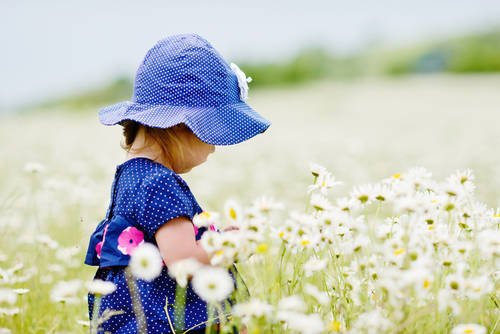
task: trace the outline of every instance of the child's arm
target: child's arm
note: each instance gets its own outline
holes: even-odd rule
[[[155,238],[163,260],[167,266],[179,260],[189,258],[193,258],[204,264],[209,264],[210,262],[208,255],[204,249],[197,243],[194,235],[192,222],[188,219],[184,217],[179,217],[171,220],[161,226],[155,234]]]

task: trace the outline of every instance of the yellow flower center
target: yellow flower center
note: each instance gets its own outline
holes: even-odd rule
[[[217,256],[220,256],[224,254],[224,250],[222,249],[218,250],[215,252],[216,257]]]
[[[335,332],[339,332],[341,328],[341,323],[339,321],[335,320],[333,320],[329,325],[329,330]]]
[[[263,254],[267,252],[269,247],[268,246],[266,243],[262,243],[258,245],[256,249],[256,252],[260,254]]]
[[[427,289],[430,287],[430,281],[427,279],[425,279],[423,283],[424,288]]]
[[[301,245],[304,246],[308,246],[306,245],[310,244],[310,241],[306,239],[305,239],[301,241]]]
[[[395,250],[394,251],[394,255],[400,255],[405,253],[405,249],[403,248],[399,248]]]
[[[401,178],[401,174],[400,173],[396,173],[391,176],[395,179],[397,179]]]
[[[237,216],[236,210],[235,209],[231,207],[229,210],[229,215],[231,219],[236,220]]]
[[[364,204],[365,203],[369,200],[369,196],[365,194],[363,194],[359,196],[358,199],[360,202]]]

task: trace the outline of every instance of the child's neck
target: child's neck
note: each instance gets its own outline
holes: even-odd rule
[[[129,150],[127,151],[126,160],[142,157],[155,161],[165,166],[170,169],[172,169],[171,164],[166,161],[162,157],[161,151],[157,143],[148,143],[146,139],[144,130],[141,128],[138,132]]]

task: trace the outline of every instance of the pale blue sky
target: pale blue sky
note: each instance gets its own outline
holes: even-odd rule
[[[233,0],[188,0],[180,1],[158,0],[132,1],[88,0],[84,1],[56,0],[48,1],[2,0],[0,4],[0,31],[2,78],[0,86],[0,110],[91,87],[107,82],[118,74],[133,75],[147,49],[159,39],[173,33],[196,32],[210,40],[228,60],[273,59],[289,56],[303,46],[318,44],[342,52],[350,52],[372,40],[377,40],[387,44],[401,44],[437,36],[446,36],[479,29],[500,23],[500,0],[415,0],[341,1],[331,0],[285,1],[253,0],[245,2]]]

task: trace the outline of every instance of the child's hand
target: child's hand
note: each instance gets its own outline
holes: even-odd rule
[[[221,231],[226,232],[235,231],[239,230],[239,227],[234,225],[231,225],[226,227]]]

